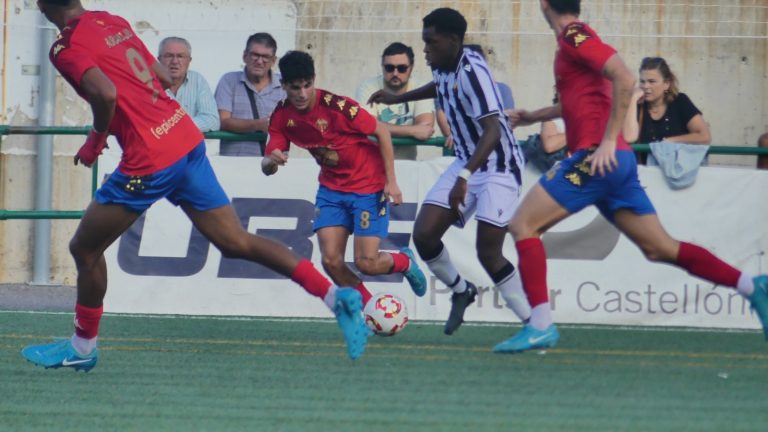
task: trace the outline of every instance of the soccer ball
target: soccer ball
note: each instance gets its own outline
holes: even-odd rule
[[[393,336],[404,328],[408,321],[408,315],[404,301],[397,297],[391,294],[377,294],[368,301],[364,309],[364,314],[366,325],[376,334],[380,336]]]

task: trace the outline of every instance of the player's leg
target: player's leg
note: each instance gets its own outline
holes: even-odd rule
[[[519,273],[513,264],[504,257],[502,251],[508,228],[481,221],[478,224],[476,244],[476,249],[479,260],[486,272],[495,284],[506,304],[524,324],[530,319],[531,311]]]
[[[508,306],[522,322],[526,323],[530,317],[531,312],[519,274],[514,265],[505,258],[502,251],[510,219],[517,209],[519,202],[520,189],[518,180],[514,174],[506,174],[495,173],[486,176],[484,181],[469,185],[469,193],[476,197],[477,205],[475,217],[478,221],[476,244],[477,255],[486,272],[492,279]]]
[[[387,237],[389,222],[389,208],[385,197],[380,193],[361,195],[355,194],[351,202],[353,210],[354,236],[354,258],[356,267],[363,273],[369,275],[377,275],[395,273],[403,273],[415,294],[422,297],[425,293],[427,284],[425,276],[418,266],[411,250],[407,246],[398,252],[380,251],[381,239]]]
[[[532,349],[555,346],[559,340],[559,334],[553,322],[548,297],[548,291],[546,279],[546,253],[540,237],[549,228],[569,216],[570,212],[558,203],[539,182],[525,196],[510,223],[509,230],[515,240],[519,261],[519,271],[531,310],[530,321],[515,336],[496,345],[492,351],[499,353],[514,353]]]
[[[364,351],[368,333],[362,318],[362,296],[351,288],[337,288],[315,268],[309,260],[299,257],[283,244],[270,239],[249,233],[242,227],[233,207],[229,205],[207,210],[197,210],[188,205],[183,205],[184,210],[193,222],[195,226],[225,257],[244,259],[261,264],[289,278],[300,285],[309,293],[323,300],[336,316],[347,341],[349,355],[353,359],[358,358]]]
[[[680,267],[692,275],[722,286],[734,288],[742,295],[749,300],[757,312],[763,326],[766,337],[768,340],[768,277],[764,276],[755,277],[745,272],[740,271],[720,259],[707,250],[697,245],[675,240],[665,231],[656,214],[637,214],[627,209],[621,209],[614,213],[614,223],[623,233],[641,249],[648,260],[670,264]]]
[[[473,209],[462,209],[458,214],[450,208],[448,197],[450,192],[463,165],[457,160],[443,173],[428,193],[417,215],[413,231],[413,241],[419,255],[434,275],[455,293],[463,293],[475,286],[462,278],[452,261],[448,252],[441,240],[447,230],[453,225],[463,227],[465,218],[471,216]]]
[[[366,304],[372,295],[357,275],[349,267],[345,261],[345,253],[349,236],[349,230],[343,226],[327,226],[316,231],[321,252],[322,265],[325,271],[338,286],[354,287],[361,294],[363,305]]]
[[[87,372],[95,366],[98,358],[97,341],[99,326],[103,310],[103,300],[107,287],[107,269],[103,253],[141,214],[120,205],[103,205],[93,200],[86,211],[70,243],[70,251],[75,261],[77,272],[77,302],[75,308],[74,333],[70,339],[56,341],[52,343],[28,346],[22,350],[22,355],[34,364],[50,368],[69,367]]]
[[[169,201],[180,204],[199,231],[221,251],[224,256],[249,260],[264,265],[296,282],[309,293],[323,300],[336,316],[345,338],[350,357],[354,359],[363,354],[369,333],[362,318],[362,296],[352,288],[337,288],[331,284],[329,280],[318,271],[310,261],[297,255],[281,243],[246,232],[219,183],[205,154],[205,146],[201,145],[189,154],[189,166],[185,169],[184,177],[174,192],[168,196]]]

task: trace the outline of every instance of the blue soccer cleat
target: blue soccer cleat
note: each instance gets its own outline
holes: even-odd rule
[[[362,297],[360,293],[351,288],[339,288],[336,292],[336,299],[334,310],[338,323],[343,333],[346,342],[349,357],[354,360],[360,357],[363,353],[365,349],[370,331],[365,323],[362,311]]]
[[[529,350],[554,347],[558,343],[560,336],[556,326],[553,324],[543,331],[535,328],[531,325],[527,323],[520,332],[511,338],[500,343],[493,348],[493,352],[498,353],[517,353]]]
[[[765,338],[768,340],[768,275],[762,275],[753,278],[754,287],[754,291],[748,298],[751,304],[752,308],[756,311],[763,328]]]
[[[95,348],[91,354],[84,356],[78,353],[72,345],[69,339],[61,339],[48,344],[32,345],[23,349],[21,353],[28,361],[36,365],[45,367],[46,369],[51,368],[70,367],[77,371],[82,370],[86,372],[90,371],[96,365],[98,358],[98,350]]]
[[[412,250],[408,247],[404,247],[400,251],[409,257],[409,268],[403,273],[410,285],[412,290],[417,296],[421,297],[426,294],[427,286],[427,281],[423,271],[419,268]]]

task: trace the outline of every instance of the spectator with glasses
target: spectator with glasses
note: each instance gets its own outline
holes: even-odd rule
[[[367,107],[370,113],[380,121],[387,124],[392,136],[412,138],[419,140],[426,140],[434,134],[434,103],[429,100],[421,100],[391,105],[375,103]],[[361,102],[366,101],[374,93],[379,90],[384,90],[393,94],[402,94],[410,90],[410,78],[413,71],[414,61],[414,53],[411,47],[399,42],[393,42],[385,49],[382,55],[382,74],[370,78],[362,82],[356,91],[356,99]],[[395,146],[395,159],[415,160],[417,155],[417,146]]]
[[[192,60],[190,43],[184,38],[172,36],[164,39],[160,42],[158,53],[159,61],[168,69],[171,79],[171,86],[165,91],[168,95],[176,100],[192,118],[194,122],[202,132],[218,130],[220,126],[220,122],[216,103],[208,83],[200,73],[188,69]]]
[[[623,130],[624,138],[629,142],[651,143],[663,141],[690,144],[709,144],[711,140],[709,126],[704,120],[701,112],[692,102],[686,94],[679,91],[677,79],[665,60],[660,57],[647,57],[642,60],[640,67],[640,86],[633,95]],[[638,154],[638,161],[642,163],[646,161],[646,154]]]
[[[221,130],[238,133],[267,132],[270,116],[279,102],[286,96],[280,82],[280,74],[271,72],[276,60],[277,43],[269,33],[255,33],[248,38],[242,59],[245,64],[244,69],[227,73],[220,79],[215,92],[215,97],[221,120]],[[235,141],[221,140],[220,154],[226,156],[262,156],[265,142],[251,141]]]

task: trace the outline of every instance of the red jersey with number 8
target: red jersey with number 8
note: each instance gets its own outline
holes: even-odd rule
[[[97,67],[112,81],[117,90],[117,101],[115,113],[108,131],[116,136],[123,152],[119,170],[128,175],[147,175],[170,166],[188,153],[203,140],[203,136],[190,117],[176,101],[167,96],[151,66],[157,61],[133,30],[128,22],[121,17],[98,11],[90,11],[69,21],[51,48],[50,57],[52,63],[82,97],[81,79],[88,70]]]

